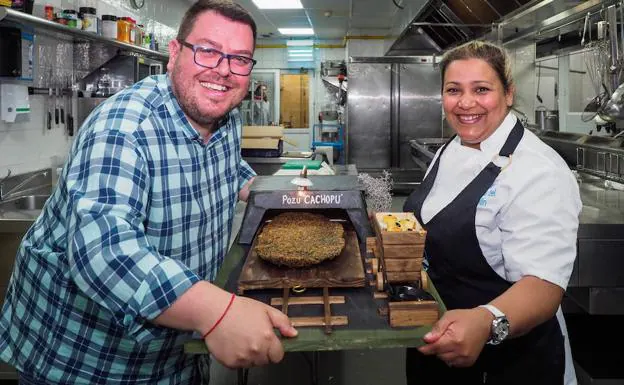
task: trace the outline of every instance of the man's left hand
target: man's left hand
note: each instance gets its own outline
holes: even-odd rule
[[[447,311],[433,327],[431,331],[424,336],[425,345],[419,348],[420,352],[426,355],[435,355],[449,366],[456,367],[471,367],[477,359],[489,337],[491,328],[492,316],[486,309],[480,308]]]
[[[255,178],[256,177],[252,177],[243,187],[239,192],[239,200],[242,201],[247,202],[249,195],[250,187],[253,182]]]

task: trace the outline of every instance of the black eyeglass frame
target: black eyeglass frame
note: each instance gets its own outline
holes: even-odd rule
[[[187,42],[183,40],[178,39],[178,42],[183,46],[187,47],[193,51],[193,56],[195,64],[202,67],[211,69],[216,68],[220,65],[225,57],[228,61],[228,66],[231,73],[236,75],[243,76],[249,76],[257,63],[257,61],[252,58],[240,55],[231,54],[227,54],[213,48],[200,45],[195,45]],[[198,63],[196,59],[197,50],[201,50],[208,51],[212,51],[221,55],[221,56],[215,65],[211,67]],[[244,74],[237,73],[232,70],[231,61],[229,61],[233,58],[243,58],[251,61],[252,65],[248,73]]]

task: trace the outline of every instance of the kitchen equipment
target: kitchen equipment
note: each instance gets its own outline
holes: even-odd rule
[[[342,124],[336,123],[330,123],[323,119],[320,124],[313,124],[312,150],[315,150],[320,147],[332,147],[332,161],[335,163],[344,163],[344,128]],[[331,114],[328,117],[338,119],[337,112],[335,116]]]
[[[535,111],[535,121],[541,131],[559,131],[559,115],[557,110],[548,110],[543,107],[538,107]]]
[[[345,176],[308,176],[311,183],[303,189],[293,184],[291,176],[257,176],[251,187],[247,205],[238,241],[241,245],[250,245],[241,272],[236,281],[236,290],[247,295],[260,295],[266,289],[282,289],[282,310],[289,315],[292,322],[300,326],[324,326],[326,333],[330,333],[333,326],[346,325],[348,321],[346,316],[333,316],[330,307],[331,303],[345,303],[331,301],[328,290],[335,288],[363,288],[367,283],[362,259],[365,239],[373,234],[368,218],[363,188],[359,184],[356,175]],[[345,245],[340,254],[332,260],[322,262],[314,266],[303,268],[285,268],[276,266],[259,258],[255,251],[257,236],[265,225],[281,212],[303,211],[321,214],[333,221],[341,224],[345,232]],[[307,290],[323,289],[323,297],[317,302],[324,307],[323,317],[291,317],[289,305],[290,299],[288,294],[290,290],[299,294]],[[305,304],[313,303],[314,297],[305,297]],[[278,298],[272,298],[271,305]],[[298,299],[304,298],[292,298],[293,303]]]
[[[293,176],[257,176],[252,185],[239,237],[239,243],[248,245],[253,243],[256,234],[268,217],[275,213],[291,210],[304,210],[321,213],[337,220],[346,220],[353,227],[361,245],[364,245],[366,238],[372,235],[372,229],[369,222],[363,188],[355,175],[323,176],[308,176],[312,184],[307,191],[300,191],[291,182]]]
[[[0,86],[0,116],[1,120],[10,123],[15,122],[17,115],[30,113],[30,105],[28,93],[28,87],[24,85],[10,84],[2,83]]]
[[[419,166],[413,162],[410,150],[410,140],[418,138],[427,138],[444,137],[440,87],[441,87],[439,68],[436,63],[440,58],[433,56],[405,56],[401,57],[386,56],[382,57],[351,57],[348,62],[349,90],[347,101],[347,117],[345,129],[345,163],[356,164],[360,171],[376,176],[385,170],[392,174],[394,192],[410,192],[420,183],[424,174]]]
[[[410,145],[410,152],[414,163],[425,173],[429,165],[430,164],[439,148],[450,139],[448,138],[419,138],[417,139],[413,139],[409,141]]]

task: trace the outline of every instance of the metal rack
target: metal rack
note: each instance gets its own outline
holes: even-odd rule
[[[125,51],[136,53],[148,57],[164,61],[169,60],[169,55],[161,52],[155,51],[141,47],[122,42],[89,32],[73,28],[28,14],[4,7],[0,7],[0,22],[7,21],[26,26],[30,26],[34,28],[38,31],[43,31],[59,33],[78,41],[90,41],[102,43],[108,45],[117,47]]]

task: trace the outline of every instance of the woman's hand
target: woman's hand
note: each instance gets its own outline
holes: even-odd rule
[[[475,363],[485,344],[489,338],[493,316],[487,309],[477,307],[472,309],[453,310],[446,312],[443,316],[424,337],[426,345],[419,348],[420,352],[426,355],[435,355],[449,366],[458,367],[470,367]]]

